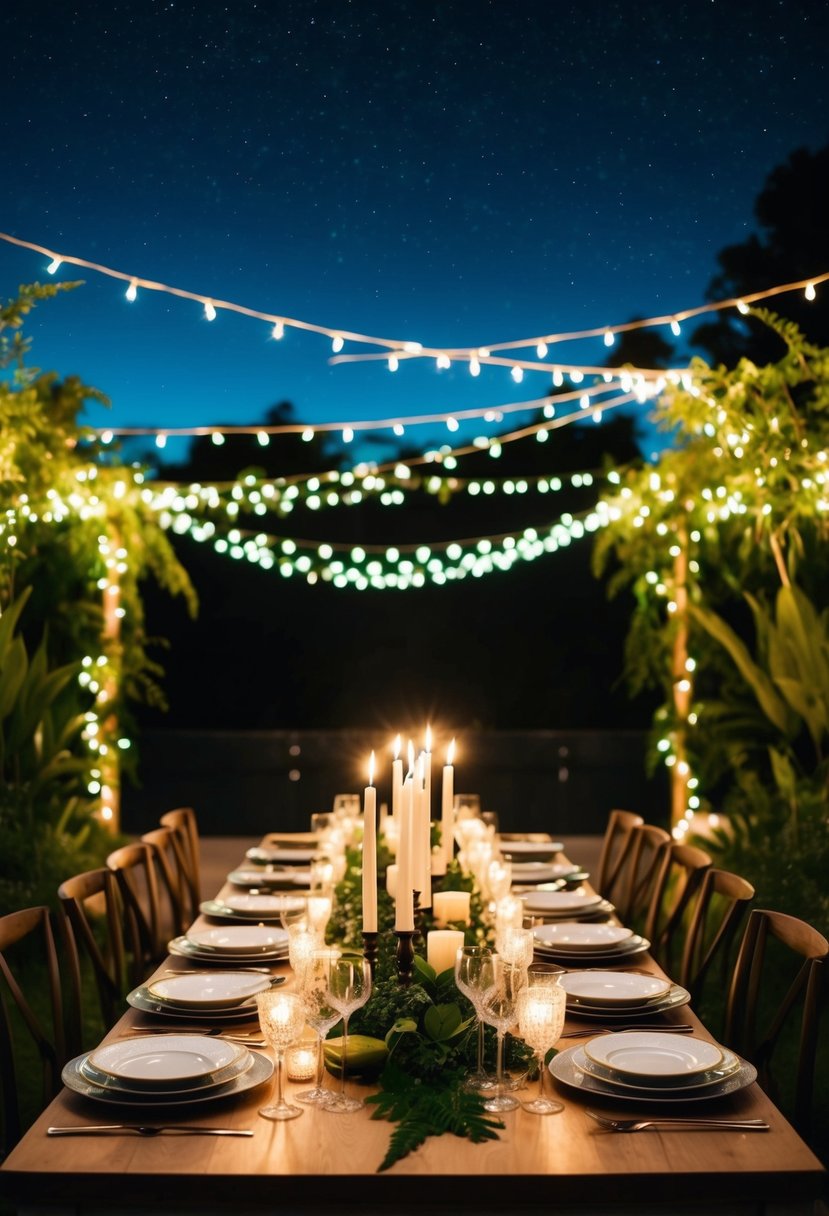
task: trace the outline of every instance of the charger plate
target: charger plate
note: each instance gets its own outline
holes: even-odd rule
[[[660,1093],[667,1092],[685,1093],[691,1090],[702,1090],[729,1078],[738,1072],[741,1064],[739,1057],[724,1048],[722,1062],[720,1066],[684,1079],[674,1079],[673,1083],[661,1084],[657,1086],[629,1078],[622,1078],[603,1068],[590,1059],[586,1052],[576,1060],[576,1066],[585,1073],[616,1088],[626,1089],[636,1093],[652,1092],[658,1089]]]
[[[193,1007],[178,1006],[172,1003],[155,1000],[150,995],[145,984],[127,994],[127,1001],[130,1006],[145,1013],[176,1019],[185,1019],[190,1023],[203,1021],[207,1024],[226,1023],[230,1025],[237,1023],[243,1024],[254,1021],[258,1016],[254,1000],[244,1005],[221,1009],[201,1009]]]
[[[569,921],[550,924],[536,925],[533,930],[537,946],[562,952],[575,951],[582,954],[594,951],[601,953],[624,952],[634,941],[636,937],[631,929],[620,926],[605,924],[583,924],[578,922]]]
[[[593,1007],[607,1007],[612,1008],[635,1007],[663,999],[672,987],[671,981],[660,977],[628,972],[596,971],[587,970],[562,976],[561,984],[568,996],[568,1003]]]
[[[131,1093],[91,1082],[83,1074],[81,1066],[88,1056],[82,1055],[69,1061],[62,1071],[62,1081],[67,1088],[82,1096],[101,1103],[133,1109],[179,1107],[216,1101],[242,1093],[266,1082],[273,1075],[274,1065],[269,1058],[255,1051],[251,1051],[252,1061],[249,1069],[230,1080],[216,1086],[174,1096],[160,1097],[148,1090],[146,1094]]]
[[[671,1035],[657,1032],[620,1032],[598,1037],[583,1045],[586,1057],[602,1068],[604,1072],[641,1085],[648,1083],[662,1085],[686,1079],[721,1067],[723,1059],[723,1051],[718,1045],[701,1039]]]
[[[586,1060],[582,1047],[574,1047],[559,1052],[550,1062],[548,1067],[551,1074],[559,1083],[591,1100],[598,1098],[609,1098],[615,1103],[628,1102],[646,1106],[653,1104],[665,1107],[675,1107],[690,1103],[714,1101],[732,1094],[752,1084],[757,1078],[756,1067],[741,1059],[739,1069],[727,1078],[701,1090],[644,1090],[640,1088],[629,1090],[620,1086],[615,1086],[589,1075],[576,1065]]]
[[[89,1061],[97,1071],[124,1082],[152,1086],[183,1082],[216,1075],[235,1064],[243,1056],[246,1049],[217,1038],[191,1034],[162,1034],[117,1040],[101,1046],[88,1054]]]
[[[154,1086],[151,1091],[154,1097],[176,1097],[186,1093],[199,1093],[224,1084],[238,1076],[243,1075],[253,1064],[251,1052],[245,1048],[243,1054],[232,1070],[223,1070],[222,1074],[216,1077],[210,1076],[183,1081],[176,1085],[167,1086],[163,1085]],[[124,1080],[114,1078],[95,1068],[88,1057],[81,1064],[79,1070],[82,1076],[92,1084],[117,1093],[124,1093],[146,1098],[148,1089]]]
[[[284,929],[256,924],[204,928],[191,930],[185,935],[185,940],[193,947],[199,950],[214,952],[225,956],[246,955],[261,953],[272,953],[279,950],[287,949],[288,935]]]
[[[579,1001],[572,1001],[568,998],[567,1009],[574,1017],[588,1021],[599,1021],[605,1023],[634,1021],[641,1018],[649,1018],[686,1005],[690,1003],[690,992],[678,985],[672,985],[668,993],[661,999],[636,1006],[626,1006],[622,1008],[615,1008],[607,1006],[595,1006]]]
[[[255,953],[230,955],[213,950],[197,947],[182,936],[172,940],[167,946],[169,954],[200,962],[227,968],[228,962],[232,960],[233,965],[273,963],[287,959],[288,955],[287,945],[270,951],[260,950]]]

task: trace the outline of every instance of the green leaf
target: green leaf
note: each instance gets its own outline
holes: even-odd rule
[[[427,1010],[424,1019],[424,1030],[434,1042],[439,1042],[451,1038],[461,1025],[463,1020],[459,1007],[455,1004],[433,1006]]]

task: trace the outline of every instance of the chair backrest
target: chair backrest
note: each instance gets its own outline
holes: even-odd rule
[[[162,942],[186,932],[194,918],[185,915],[185,907],[190,908],[186,871],[186,862],[179,837],[173,829],[168,827],[159,827],[142,835],[141,842],[149,847],[156,870],[159,899],[159,928]]]
[[[107,865],[116,875],[127,931],[125,936],[127,972],[131,983],[137,987],[166,955],[166,938],[162,939],[160,924],[160,902],[155,859],[150,846],[142,842],[135,842],[120,847],[107,856]]]
[[[678,982],[690,990],[695,1007],[699,1003],[707,976],[715,962],[719,961],[722,983],[726,985],[731,955],[731,946],[755,893],[753,885],[734,873],[711,867],[704,874],[694,908],[684,946]]]
[[[19,1041],[14,1033],[24,1030],[34,1045],[41,1065],[41,1110],[60,1089],[62,1068],[70,1054],[74,1054],[80,1019],[80,1000],[73,976],[68,976],[65,999],[52,916],[47,907],[32,907],[0,917],[0,1109],[2,1113],[0,1132],[0,1159],[15,1144],[33,1114],[20,1099],[15,1061]],[[30,996],[23,990],[24,975],[29,985]]]
[[[647,824],[641,824],[631,828],[630,841],[614,893],[613,899],[619,919],[640,931],[644,931],[644,924],[654,888],[660,873],[664,857],[672,842],[670,834],[658,826]]]
[[[673,976],[678,970],[678,956],[693,913],[694,901],[700,889],[704,874],[712,865],[712,858],[700,848],[673,841],[664,854],[656,879],[644,927],[645,936],[651,943],[650,952],[668,974]]]
[[[772,1056],[788,1026],[792,1028],[798,1039],[791,1120],[802,1136],[809,1136],[820,1018],[826,1003],[829,965],[829,941],[808,923],[785,914],[762,909],[752,909],[734,969],[728,1000],[725,1041],[757,1066],[760,1085],[778,1102],[779,1087],[772,1073]],[[783,948],[780,952],[770,949],[776,941]],[[795,977],[789,984],[793,964]],[[796,1022],[799,1009],[799,1032]],[[764,1027],[758,1032],[758,1021]]]
[[[104,1029],[111,1028],[120,1012],[126,988],[123,915],[114,872],[105,867],[74,876],[64,881],[57,890],[60,904],[69,926],[76,949],[70,963],[73,982],[81,992],[81,956],[89,963],[97,990]]]
[[[191,920],[197,917],[201,900],[200,849],[199,835],[196,814],[191,807],[173,809],[161,816],[160,825],[171,829],[176,832],[181,843],[182,854],[186,860],[186,882],[189,905],[184,905],[185,915],[189,914]]]
[[[630,844],[630,834],[633,828],[641,825],[645,822],[639,814],[623,810],[615,809],[610,812],[603,840],[599,862],[593,885],[597,892],[607,899],[612,898],[624,866]]]

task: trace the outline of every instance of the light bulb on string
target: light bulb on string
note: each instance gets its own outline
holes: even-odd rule
[[[133,280],[128,287],[125,293],[126,299],[131,302],[135,301],[137,297],[137,284],[135,280]]]
[[[744,301],[738,300],[736,305],[738,312],[742,315],[746,315],[750,312],[750,308]]]
[[[677,319],[675,317],[670,324],[670,328],[673,335],[677,337],[681,335],[681,327]]]
[[[542,341],[543,342],[539,342],[536,348],[537,357],[540,359],[544,359],[548,353],[548,347],[546,343]]]
[[[401,423],[397,423],[392,428],[393,432],[396,436],[401,437],[405,434],[405,427]]]
[[[563,373],[560,368],[556,368],[553,373],[552,380],[554,387],[561,387],[563,384]]]
[[[209,300],[204,300],[204,313],[207,320],[212,322],[216,319],[217,313],[214,304]]]
[[[349,427],[344,427],[342,433],[342,439],[344,443],[349,443],[353,440],[354,436],[353,429]]]
[[[399,361],[397,355],[390,355],[388,359],[388,368],[390,372],[396,372],[399,367]]]
[[[47,266],[47,271],[50,275],[54,275],[62,264],[62,260],[58,257],[55,257]]]
[[[469,361],[469,366],[470,374],[474,377],[480,376],[480,363],[476,357],[472,356]]]
[[[337,335],[332,338],[332,351],[335,353],[342,351],[344,344],[344,340],[341,336]]]
[[[615,339],[615,334],[610,330],[606,330],[604,336],[604,344],[606,347],[610,347],[614,345]]]
[[[278,321],[273,326],[271,333],[272,338],[275,340],[280,340],[284,338],[285,330],[284,322]]]
[[[158,449],[163,449],[166,447],[167,437],[165,433],[161,432],[156,436],[155,442]]]
[[[806,285],[804,293],[806,300],[813,301],[816,299],[816,290],[813,282],[811,282]]]
[[[512,378],[516,384],[520,384],[523,380],[524,376],[524,372],[522,368],[518,366],[514,366],[511,370],[511,374]]]
[[[215,446],[222,446],[225,442],[225,437],[223,433],[219,431],[214,431],[211,436],[212,442]]]
[[[314,436],[314,432],[312,428],[307,427],[302,431],[301,437],[304,442],[309,442],[313,440]]]

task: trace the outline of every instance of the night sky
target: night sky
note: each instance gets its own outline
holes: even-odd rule
[[[829,7],[811,0],[564,3],[496,0],[283,1],[145,0],[106,4],[28,0],[0,17],[0,146],[4,183],[0,228],[25,239],[147,278],[322,324],[441,345],[482,344],[546,331],[607,324],[702,303],[722,246],[744,239],[753,228],[752,204],[768,173],[797,147],[819,148],[829,136],[826,55]],[[209,324],[197,305],[145,292],[128,304],[121,284],[86,273],[87,287],[42,307],[30,327],[37,365],[79,374],[112,397],[112,414],[90,413],[93,422],[164,426],[257,421],[274,402],[291,400],[301,420],[347,420],[498,403],[542,395],[550,380],[529,374],[517,389],[504,369],[485,370],[477,382],[463,369],[407,364],[394,376],[381,364],[330,368],[328,341],[292,331],[278,344],[265,324],[223,314]],[[44,258],[0,243],[0,292],[12,296],[19,283],[44,277]],[[572,354],[599,363],[607,354],[597,340]]]

